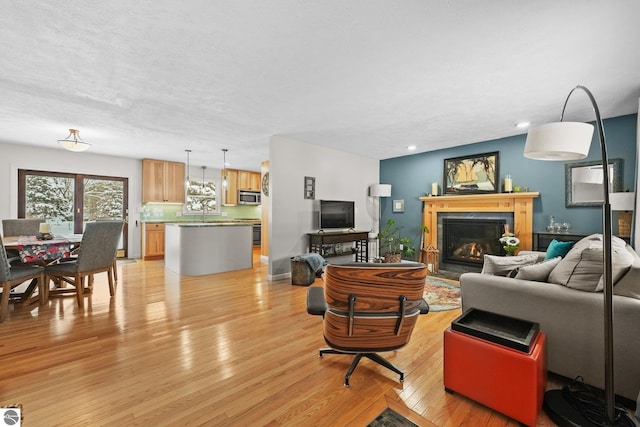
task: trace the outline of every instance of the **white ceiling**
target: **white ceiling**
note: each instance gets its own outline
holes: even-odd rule
[[[640,93],[640,2],[636,0],[500,0],[250,0],[224,1],[202,0],[131,0],[46,2],[41,0],[0,0],[0,142],[58,147],[55,141],[67,136],[69,128],[77,128],[95,153],[186,161],[185,149],[192,149],[191,164],[222,168],[222,148],[228,148],[231,167],[258,171],[261,161],[268,159],[268,141],[273,134],[380,159],[407,155],[407,145],[415,144],[420,152],[524,133],[513,126],[524,119],[535,124],[558,119],[567,93],[579,83],[593,91],[604,118],[637,112]],[[574,96],[568,108],[567,120],[594,120],[587,97]]]

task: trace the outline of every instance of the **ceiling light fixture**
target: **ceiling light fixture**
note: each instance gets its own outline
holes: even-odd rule
[[[518,122],[516,125],[517,128],[521,129],[528,128],[530,126],[530,122]]]
[[[410,145],[406,148],[410,151],[412,151],[416,150],[417,146],[416,148],[416,145]]]
[[[79,130],[73,129],[69,129],[69,135],[65,139],[61,139],[57,141],[62,147],[70,151],[79,152],[87,150],[90,146],[90,144],[85,142],[81,139],[79,134]]]
[[[188,188],[189,188],[190,182],[190,156],[191,150],[187,149],[185,151],[187,154],[187,161],[186,174],[186,178],[185,187]]]
[[[228,150],[229,149],[222,149],[223,155],[223,187],[225,187],[227,186],[227,182],[226,165],[227,165],[226,160],[226,154]]]

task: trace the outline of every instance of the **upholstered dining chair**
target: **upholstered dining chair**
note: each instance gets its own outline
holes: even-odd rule
[[[6,237],[11,236],[11,237],[26,236],[34,236],[38,234],[40,224],[46,222],[46,220],[39,218],[35,219],[29,218],[20,218],[16,219],[2,219],[2,235]],[[19,257],[19,251],[11,249],[6,251],[9,258],[14,258]]]
[[[325,354],[338,354],[353,355],[354,359],[346,373],[344,384],[348,388],[350,377],[363,356],[399,374],[401,383],[404,379],[404,372],[377,353],[397,350],[408,343],[419,315],[428,313],[429,307],[423,297],[425,283],[427,275],[427,266],[419,263],[386,264],[366,263],[353,263],[344,265],[328,265],[324,274],[324,289],[320,287],[312,287],[307,290],[307,313],[323,316],[323,333],[325,341],[330,347],[319,350],[320,358]]]
[[[44,286],[44,268],[37,266],[10,266],[1,236],[0,236],[0,268],[0,288],[2,292],[0,299],[0,322],[4,321],[8,312],[9,302],[11,298],[11,290],[24,283],[30,280],[32,281],[24,292],[19,295],[21,297],[20,302],[29,302],[32,294],[36,286],[38,287],[39,295],[42,298]]]
[[[75,293],[79,308],[84,307],[84,295],[92,292],[93,284],[93,275],[102,272],[107,272],[110,295],[114,297],[115,293],[113,276],[114,258],[123,227],[123,221],[101,221],[87,223],[80,245],[77,258],[71,261],[47,266],[45,272],[44,301],[46,302],[51,294],[62,294]],[[51,280],[57,285],[54,289],[50,289]],[[71,284],[72,288],[60,286],[64,283]],[[85,278],[87,283],[85,288]]]

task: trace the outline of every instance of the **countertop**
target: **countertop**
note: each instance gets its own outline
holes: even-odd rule
[[[252,225],[252,223],[246,222],[215,221],[216,222],[187,222],[179,223],[181,222],[170,223],[165,224],[169,226],[180,227],[210,227],[233,226],[247,226]]]
[[[147,223],[154,224],[152,223],[175,224],[208,224],[225,223],[227,224],[231,223],[244,224],[261,224],[261,219],[238,218],[236,219],[224,219],[208,219],[203,221],[201,220],[186,219],[184,220],[171,220],[153,219],[141,220],[142,223]]]

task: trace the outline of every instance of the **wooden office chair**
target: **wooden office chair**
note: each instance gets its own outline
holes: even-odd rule
[[[84,294],[92,292],[93,284],[93,275],[105,271],[108,275],[110,296],[114,296],[115,292],[113,276],[114,258],[123,227],[123,221],[101,221],[87,223],[79,249],[77,259],[46,267],[45,272],[44,302],[48,300],[50,294],[62,294],[75,293],[79,307],[84,307]],[[56,288],[52,290],[48,289],[52,280],[57,284]],[[73,288],[62,287],[63,282],[73,286]],[[88,278],[86,288],[84,278]]]
[[[27,303],[31,302],[31,297],[37,285],[40,297],[42,298],[44,283],[44,268],[36,266],[10,266],[1,236],[0,236],[0,287],[2,290],[2,294],[0,298],[0,322],[3,322],[7,315],[10,298],[12,300],[11,290],[24,283],[29,280],[32,281],[25,292],[19,294],[13,295],[20,303]]]
[[[320,358],[325,354],[350,354],[355,356],[345,376],[345,386],[349,387],[349,379],[363,356],[399,374],[401,383],[404,379],[404,372],[376,353],[399,349],[408,343],[419,315],[428,313],[428,304],[423,299],[424,288],[427,275],[427,266],[417,263],[381,264],[354,263],[345,265],[328,265],[324,274],[324,288],[314,287],[308,289],[307,298],[307,313],[323,316],[323,333],[325,341],[330,348],[319,349]]]

